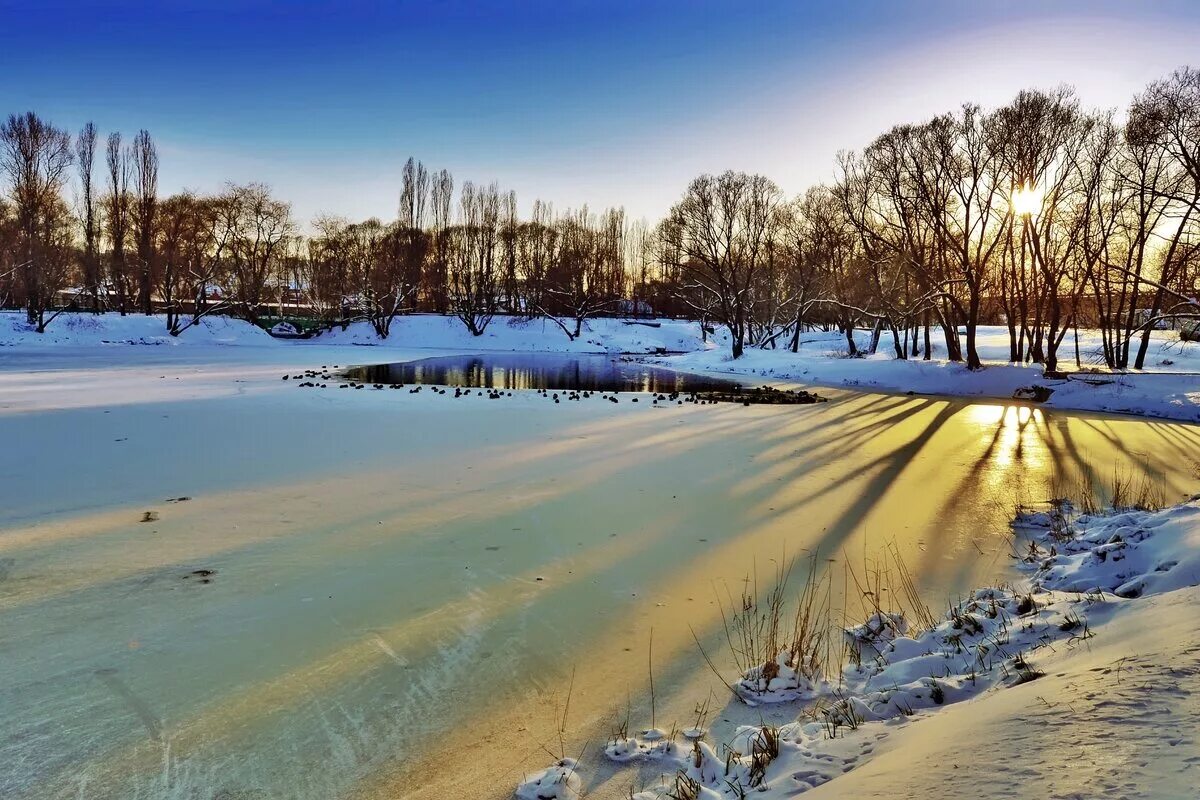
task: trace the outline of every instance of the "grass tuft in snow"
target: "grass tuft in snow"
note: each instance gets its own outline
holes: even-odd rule
[[[794,559],[784,562],[776,568],[772,585],[764,592],[759,591],[757,573],[746,578],[744,590],[736,600],[727,590],[727,598],[718,597],[727,647],[741,677],[731,687],[739,698],[768,695],[781,698],[792,698],[813,689],[813,685],[823,677],[825,665],[830,662],[833,650],[830,582],[828,573],[822,571],[816,553],[808,559],[808,571],[789,612],[789,582],[795,563]]]

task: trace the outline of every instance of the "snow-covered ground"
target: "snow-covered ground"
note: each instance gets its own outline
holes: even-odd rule
[[[797,722],[740,726],[730,740],[716,745],[698,736],[620,734],[610,739],[601,757],[620,764],[651,763],[660,773],[634,800],[763,798],[836,797],[1193,797],[1200,781],[1200,636],[1194,623],[1200,598],[1200,503],[1200,498],[1161,511],[1126,509],[1093,516],[1076,514],[1068,503],[1055,502],[1045,511],[1023,511],[1014,522],[1015,547],[1028,578],[1016,584],[979,589],[953,604],[941,619],[915,632],[902,614],[877,612],[864,622],[844,629],[854,655],[839,678],[796,692],[792,658],[782,652],[759,693],[739,692],[744,702],[792,703],[804,708]],[[516,790],[517,798],[578,798],[583,790],[588,765],[567,759],[527,778]]]
[[[494,318],[481,336],[473,337],[457,317],[421,314],[397,318],[387,339],[380,339],[368,323],[353,323],[345,332],[337,327],[310,341],[323,344],[353,344],[386,348],[401,347],[432,347],[468,352],[507,351],[593,353],[624,353],[687,352],[703,348],[699,326],[691,322],[676,320],[624,320],[608,318],[588,320],[581,336],[571,341],[555,322],[544,319],[526,320],[501,316]]]
[[[935,347],[932,361],[895,359],[888,333],[883,339],[875,356],[847,359],[845,337],[838,333],[808,332],[804,337],[799,351],[750,349],[734,361],[726,348],[714,348],[652,361],[680,369],[747,376],[752,381],[787,381],[860,390],[1003,399],[1011,399],[1019,389],[1041,385],[1054,391],[1044,405],[1056,408],[1122,413],[1200,422],[1200,343],[1180,341],[1175,331],[1155,331],[1144,372],[1077,374],[1068,379],[1046,379],[1040,366],[1007,364],[1008,340],[1007,329],[991,327],[980,330],[979,352],[986,368],[973,372],[944,358],[944,345]],[[1095,367],[1100,345],[1097,333],[1084,331],[1080,337],[1081,362],[1086,370]],[[1064,370],[1075,370],[1073,341],[1067,341],[1060,355]],[[860,347],[866,347],[869,335],[861,330],[855,338]]]
[[[698,324],[672,320],[651,321],[599,319],[589,321],[583,336],[571,341],[555,323],[544,319],[528,320],[497,316],[481,336],[473,337],[457,317],[426,314],[399,317],[394,321],[389,338],[380,339],[368,322],[355,322],[344,329],[336,327],[308,340],[274,339],[261,329],[241,320],[218,316],[207,317],[175,338],[167,333],[162,316],[73,313],[63,313],[40,335],[26,323],[24,313],[0,310],[0,358],[5,354],[4,348],[31,349],[59,346],[159,345],[164,346],[227,345],[288,347],[347,346],[370,347],[389,352],[398,349],[433,349],[469,352],[506,351],[598,353],[612,352],[625,353],[685,352],[703,348]]]
[[[219,316],[206,317],[176,338],[168,334],[163,316],[78,313],[64,312],[52,321],[45,332],[39,334],[27,321],[24,313],[17,311],[0,311],[0,358],[7,354],[5,348],[16,350],[49,348],[69,346],[80,347],[108,347],[124,345],[267,345],[276,342],[265,331],[242,320]]]
[[[380,339],[368,323],[354,323],[345,330],[337,328],[310,340],[279,340],[244,322],[212,316],[179,337],[168,336],[159,317],[76,314],[62,314],[43,335],[32,331],[18,312],[0,312],[0,360],[13,353],[33,354],[66,347],[89,348],[129,344],[175,346],[231,345],[281,348],[342,347],[371,348],[369,357],[358,350],[340,360],[357,363],[404,360],[411,351],[464,352],[503,351],[634,354],[680,370],[745,376],[750,380],[840,387],[853,390],[1011,400],[1019,389],[1042,385],[1053,391],[1045,405],[1054,408],[1122,413],[1187,421],[1200,421],[1200,343],[1180,341],[1174,331],[1155,332],[1146,369],[1141,373],[1076,375],[1068,379],[1044,379],[1041,367],[1007,364],[1007,330],[996,327],[980,329],[979,348],[986,369],[974,372],[944,359],[944,346],[935,343],[933,361],[895,360],[887,333],[874,357],[847,359],[844,337],[836,332],[806,332],[798,354],[785,349],[763,350],[751,348],[737,361],[730,358],[727,333],[723,329],[703,338],[697,323],[676,320],[642,321],[600,319],[588,321],[583,336],[571,341],[555,323],[542,319],[527,321],[497,316],[481,337],[473,337],[456,317],[417,315],[397,318],[388,339]],[[1099,339],[1094,331],[1080,334],[1081,364],[1090,369],[1098,362]],[[1074,340],[1067,340],[1061,350],[1065,370],[1074,367]],[[861,348],[867,345],[869,333],[861,330],[855,334]]]
[[[1017,540],[1026,557],[1030,595],[1038,610],[1014,618],[1011,637],[1035,640],[1026,652],[1037,679],[1012,688],[995,689],[964,705],[928,715],[879,746],[879,757],[812,797],[915,797],[980,795],[990,797],[1193,797],[1200,782],[1200,635],[1195,624],[1200,596],[1200,499],[1158,511],[1124,511],[1069,520],[1064,527],[1029,517]],[[1003,773],[1003,781],[986,780]]]

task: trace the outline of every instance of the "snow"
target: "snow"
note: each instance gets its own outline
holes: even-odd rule
[[[884,335],[876,355],[864,358],[846,358],[844,337],[836,332],[806,332],[799,351],[749,349],[737,361],[730,358],[727,333],[722,329],[704,339],[695,321],[589,319],[581,337],[571,341],[553,321],[496,317],[481,337],[472,336],[456,317],[425,314],[397,317],[389,337],[382,340],[367,322],[357,322],[305,340],[272,339],[265,331],[237,319],[210,316],[175,338],[166,333],[162,317],[64,313],[42,334],[37,334],[18,312],[0,312],[0,359],[11,353],[36,354],[72,348],[95,351],[121,345],[226,346],[277,348],[372,348],[374,355],[343,356],[340,360],[353,363],[405,360],[417,351],[437,353],[502,351],[630,354],[683,371],[746,376],[760,383],[829,386],[862,391],[1011,400],[1034,387],[1046,387],[1053,393],[1043,404],[1051,408],[1119,413],[1186,421],[1200,421],[1200,342],[1181,342],[1174,331],[1155,331],[1145,372],[1077,374],[1065,379],[1045,379],[1040,366],[1007,364],[1007,329],[994,327],[980,328],[979,349],[986,368],[972,373],[963,364],[945,361],[939,345],[934,346],[934,361],[898,360],[891,355],[890,333]],[[1085,369],[1095,364],[1100,341],[1094,332],[1081,332],[1080,347]],[[1073,341],[1064,343],[1064,365],[1073,359]],[[857,344],[865,348],[869,333],[858,331]]]
[[[1046,379],[1039,365],[1009,365],[1007,331],[1002,327],[981,328],[979,349],[984,368],[972,373],[964,364],[939,360],[936,346],[933,361],[895,359],[888,334],[884,336],[875,355],[862,358],[847,358],[845,338],[840,333],[806,333],[798,354],[785,349],[766,350],[748,349],[740,359],[732,359],[727,349],[714,348],[651,361],[684,370],[752,377],[755,382],[787,382],[861,390],[924,395],[1011,399],[1021,391],[1040,385],[1053,391],[1043,405],[1054,408],[1131,414],[1188,421],[1200,421],[1200,343],[1179,341],[1175,331],[1155,331],[1144,372],[1077,374],[1065,379]],[[1081,331],[1081,352],[1085,369],[1093,369],[1100,343],[1097,334]],[[1062,352],[1064,369],[1073,369],[1073,347],[1070,359]],[[865,348],[868,336],[860,331],[856,343]]]
[[[1192,798],[1200,781],[1196,720],[1200,710],[1200,637],[1195,622],[1200,590],[1188,588],[1127,603],[1086,642],[1043,651],[1037,665],[1047,674],[1035,681],[952,706],[899,727],[863,726],[856,768],[806,795],[814,800],[850,797],[912,799],[981,797],[1003,800],[1030,798]]]
[[[628,320],[605,318],[588,320],[580,337],[571,341],[554,322],[542,318],[531,320],[499,316],[494,318],[480,337],[473,336],[456,317],[420,314],[396,318],[387,339],[380,339],[370,325],[364,322],[353,323],[346,330],[336,327],[309,341],[321,344],[351,344],[376,347],[384,350],[396,347],[432,347],[470,352],[509,351],[581,353],[603,353],[608,352],[645,354],[692,351],[703,347],[699,326],[693,322],[674,320]]]
[[[168,334],[163,317],[131,314],[122,317],[118,314],[61,313],[41,335],[28,323],[23,312],[1,311],[0,316],[0,358],[4,353],[4,348],[44,348],[68,346],[167,345],[262,345],[274,342],[266,331],[240,320],[221,316],[208,316],[176,337]]]
[[[756,797],[781,800],[812,791],[812,797],[997,797],[1190,796],[1200,777],[1193,720],[1200,711],[1200,636],[1194,624],[1200,595],[1200,497],[1163,510],[1116,509],[1104,514],[1077,514],[1069,502],[1053,500],[1045,511],[1022,510],[1013,521],[1023,568],[1030,575],[1023,585],[981,588],[953,605],[943,618],[927,630],[912,631],[900,615],[879,613],[845,631],[857,648],[836,686],[806,692],[798,721],[781,725],[741,726],[718,754],[708,742],[610,741],[604,754],[615,763],[654,757],[666,767],[653,787],[633,795],[636,800],[662,800],[682,796],[708,800]]]
[[[1032,584],[1070,592],[1107,593],[1126,598],[1170,592],[1200,583],[1200,503],[1194,502],[1163,511],[1153,512],[1126,510],[1104,515],[1081,515],[1064,523],[1041,523],[1037,518],[1021,517],[1017,524],[1033,525],[1033,531],[1053,531],[1055,536],[1045,535],[1031,539],[1035,545],[1041,540],[1040,549],[1025,556],[1038,567]]]
[[[735,687],[743,701],[753,704],[764,703],[787,702],[805,697],[812,697],[817,690],[817,686],[792,666],[789,652],[785,650],[780,652],[774,661],[753,667],[744,674]]]
[[[582,782],[575,770],[576,762],[569,758],[564,758],[554,765],[529,777],[518,786],[515,795],[519,800],[578,800],[581,796]]]

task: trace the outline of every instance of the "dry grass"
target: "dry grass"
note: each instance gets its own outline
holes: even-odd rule
[[[767,766],[778,757],[780,751],[778,729],[767,725],[763,725],[758,735],[754,736],[751,743],[749,774],[749,787],[754,788],[760,786],[765,778]]]
[[[864,554],[860,570],[855,570],[847,557],[846,568],[850,579],[858,593],[863,618],[869,618],[873,615],[901,614],[908,623],[910,634],[931,629],[937,624],[931,611],[921,598],[919,588],[900,553],[898,546],[894,540],[886,544],[881,558],[873,559]]]
[[[807,560],[807,572],[797,591],[790,588],[795,559],[778,563],[770,586],[760,591],[757,571],[744,580],[745,587],[737,599],[726,589],[725,596],[717,595],[726,643],[740,677],[755,674],[769,682],[778,670],[780,653],[785,655],[785,663],[810,682],[840,677],[847,663],[860,663],[862,655],[852,637],[843,635],[848,621],[870,618],[872,614],[893,614],[903,616],[909,635],[933,628],[937,623],[895,541],[889,542],[878,556],[863,555],[860,566],[852,566],[847,558],[844,563],[845,602],[835,611],[832,601],[834,590],[830,572],[815,552]],[[735,696],[741,696],[735,684],[726,680],[693,631],[693,636],[707,664]]]
[[[828,704],[819,702],[805,712],[809,718],[821,722],[827,739],[838,739],[839,732],[843,727],[851,731],[857,730],[865,720],[856,711],[850,697],[839,691],[834,691],[832,695],[834,701]]]
[[[1071,513],[1093,515],[1102,513],[1106,510],[1123,511],[1131,510],[1154,511],[1161,510],[1167,504],[1167,490],[1164,475],[1146,468],[1137,469],[1117,463],[1105,486],[1090,477],[1079,472],[1056,476],[1052,486],[1051,511],[1057,510],[1065,521]],[[1064,521],[1064,529],[1069,526]]]
[[[688,776],[685,773],[681,772],[676,775],[674,784],[665,796],[667,800],[697,800],[700,798],[701,784]]]
[[[743,674],[755,667],[772,668],[780,654],[785,652],[793,669],[811,680],[819,679],[831,655],[831,589],[828,573],[821,571],[816,553],[809,558],[807,575],[796,598],[794,611],[787,613],[790,576],[794,566],[794,559],[777,566],[772,586],[764,593],[759,592],[757,574],[748,578],[740,597],[736,601],[728,591],[726,601],[718,595],[726,641],[739,672]]]
[[[1140,479],[1131,474],[1126,474],[1119,465],[1114,470],[1111,487],[1110,504],[1114,510],[1130,510],[1153,511],[1161,510],[1166,504],[1166,493],[1163,477],[1159,475],[1154,476],[1142,471]]]

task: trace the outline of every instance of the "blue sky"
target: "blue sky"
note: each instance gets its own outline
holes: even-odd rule
[[[409,154],[465,178],[516,189],[523,208],[539,196],[558,207],[624,205],[633,216],[659,217],[696,174],[730,168],[764,172],[791,194],[831,177],[837,150],[860,147],[893,123],[921,119],[969,100],[995,106],[1025,87],[1075,83],[1085,105],[1122,108],[1141,85],[1185,63],[1200,63],[1200,4],[1192,2],[761,2],[358,2],[12,2],[0,0],[0,112],[34,110],[73,130],[90,118],[104,131],[149,129],[160,145],[162,189],[216,190],[224,180],[267,182],[305,222],[317,213],[391,217],[398,201],[400,167]]]

